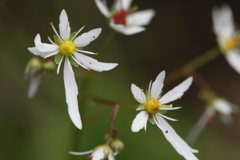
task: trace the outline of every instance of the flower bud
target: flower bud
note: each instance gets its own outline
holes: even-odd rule
[[[122,151],[124,148],[124,144],[121,140],[117,139],[118,140],[114,140],[111,144],[112,149],[113,147],[114,152],[118,152],[117,153]]]
[[[48,61],[44,63],[43,64],[43,70],[49,72],[51,72],[55,70],[56,68],[56,64],[52,61]]]
[[[35,58],[30,59],[29,64],[29,66],[30,70],[35,69],[38,71],[40,71],[42,68],[42,63],[40,59],[35,57]]]

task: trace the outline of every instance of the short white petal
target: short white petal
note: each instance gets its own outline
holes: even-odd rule
[[[74,41],[74,43],[76,46],[77,47],[83,47],[87,45],[98,37],[102,30],[101,28],[98,28],[91,30],[88,32],[86,32],[77,37]]]
[[[149,113],[145,111],[141,111],[140,114],[139,112],[133,121],[132,124],[131,129],[133,132],[137,132],[141,129],[145,128],[146,130],[146,124],[148,119]]]
[[[150,95],[151,98],[157,98],[155,99],[159,98],[159,96],[162,91],[163,85],[164,85],[163,82],[165,78],[165,71],[163,71],[160,73],[159,74],[156,79],[152,84],[151,90],[148,92],[152,93]]]
[[[150,23],[151,20],[155,14],[155,11],[153,9],[149,9],[147,10],[146,10],[135,12],[127,16],[126,20],[127,25],[132,26],[144,26]]]
[[[54,52],[58,50],[59,50],[59,46],[55,45],[56,44],[51,44],[43,43],[41,42],[41,38],[39,34],[37,34],[34,40],[35,46],[39,51],[44,53],[47,52],[47,53],[50,52]]]
[[[60,14],[59,21],[60,21],[59,26],[60,34],[63,40],[65,40],[65,41],[69,39],[71,31],[71,29],[69,23],[67,14],[65,10],[63,9]]]
[[[166,138],[179,154],[183,156],[186,160],[198,160],[198,158],[192,153],[198,153],[198,151],[194,149],[193,149],[178,135],[175,131],[160,115],[156,114],[155,115],[155,119],[156,117],[157,121],[156,123],[163,128],[162,132]]]
[[[115,160],[114,156],[111,152],[108,156],[108,160]]]
[[[70,151],[69,154],[76,155],[84,155],[89,154],[93,152],[93,150],[89,150],[91,151],[81,152],[74,152]]]
[[[82,129],[82,123],[80,118],[80,114],[78,108],[78,102],[77,98],[78,92],[78,88],[75,80],[74,73],[73,73],[71,65],[67,57],[65,58],[64,67],[64,83],[66,96],[66,100],[68,107],[68,111],[71,119],[74,124],[78,129]]]
[[[235,50],[231,51],[226,54],[226,58],[230,66],[239,74],[240,74],[240,50]]]
[[[101,13],[106,17],[110,17],[111,15],[108,9],[106,2],[106,0],[95,0],[95,2]]]
[[[92,153],[92,160],[100,160],[104,158],[105,156],[103,148],[100,148],[98,149]]]
[[[131,90],[134,97],[140,104],[141,102],[141,104],[146,102],[146,97],[142,90],[134,84],[131,84]]]
[[[41,77],[41,74],[35,74],[31,76],[30,83],[28,91],[28,98],[32,98],[35,94],[39,86],[41,79],[42,75]]]
[[[164,95],[164,97],[163,95],[160,99],[161,104],[165,104],[167,103],[175,100],[182,97],[185,91],[189,88],[192,83],[193,78],[191,77],[188,78],[177,86],[175,87]]]
[[[88,68],[89,68],[96,71],[100,72],[104,71],[108,71],[114,68],[119,64],[115,63],[106,63],[100,62],[92,58],[87,56],[80,53],[75,53],[74,55],[77,60],[82,64]]]
[[[46,52],[41,52],[35,47],[29,47],[28,50],[35,55],[39,56],[44,57],[44,58],[49,56],[50,54],[50,56],[55,55],[60,51],[56,50],[58,51]]]
[[[111,20],[109,25],[111,25],[109,26],[118,32],[122,33],[126,35],[132,35],[146,30],[145,29],[144,27],[136,26],[126,26],[122,25],[114,24],[113,20]]]
[[[125,11],[129,10],[132,2],[132,0],[116,0],[115,6],[117,11],[118,11],[122,9]]]

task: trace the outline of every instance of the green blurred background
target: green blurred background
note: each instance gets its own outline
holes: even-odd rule
[[[29,59],[34,56],[26,48],[34,46],[33,40],[36,34],[40,33],[43,42],[48,42],[47,37],[55,34],[48,22],[53,22],[57,28],[59,21],[59,14],[63,8],[67,11],[72,31],[76,31],[85,24],[84,32],[99,27],[104,29],[97,39],[84,49],[99,52],[111,31],[106,21],[97,8],[93,0],[70,0],[66,1],[52,0],[0,0],[0,76],[0,160],[84,160],[88,156],[70,156],[67,151],[87,151],[104,142],[104,136],[107,131],[111,116],[111,107],[90,101],[83,106],[80,106],[80,111],[83,118],[83,130],[79,131],[71,122],[67,111],[62,72],[57,76],[55,73],[44,75],[39,89],[35,97],[31,100],[27,99],[28,81],[24,79],[24,70]],[[146,86],[150,80],[155,78],[160,71],[165,70],[169,73],[198,55],[216,46],[215,36],[212,31],[211,11],[214,6],[227,3],[232,7],[236,23],[240,24],[240,1],[208,1],[150,0],[146,1],[134,0],[133,4],[138,5],[140,10],[151,8],[156,9],[156,15],[150,25],[146,26],[147,31],[131,36],[117,35],[106,55],[102,61],[119,63],[118,67],[112,71],[100,73],[92,71],[91,72],[75,69],[76,78],[81,98],[81,91],[84,87],[83,79],[87,74],[92,74],[92,79],[87,94],[114,101],[121,101],[125,103],[137,104],[130,92],[130,84],[134,83],[139,86]],[[135,159],[168,160],[183,159],[166,140],[159,129],[149,123],[147,132],[132,133],[130,129],[131,123],[137,113],[134,109],[121,107],[115,124],[120,137],[125,144],[125,150],[115,158],[124,160]],[[202,160],[218,159],[223,160],[240,160],[240,114],[234,116],[234,123],[230,126],[225,126],[217,121],[212,125],[206,128],[193,147],[200,151],[196,156]],[[223,96],[233,103],[240,105],[239,91],[240,87],[240,77],[227,63],[225,57],[221,56],[197,70],[209,83],[219,96]],[[193,84],[181,100],[174,102],[174,106],[184,106],[181,110],[169,112],[168,116],[178,119],[178,122],[169,122],[181,137],[185,138],[188,132],[201,115],[206,105],[198,99],[198,88]],[[184,79],[180,79],[164,87],[165,93]]]

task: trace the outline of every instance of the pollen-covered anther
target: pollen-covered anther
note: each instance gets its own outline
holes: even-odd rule
[[[93,62],[88,63],[91,65],[92,63]]]
[[[91,71],[91,69],[89,68],[86,70]]]
[[[141,93],[142,92],[145,90],[141,89]]]
[[[226,40],[225,44],[227,49],[230,50],[236,48],[239,43],[239,39],[235,38],[237,37],[233,37],[231,38],[227,40]]]
[[[183,97],[178,97],[178,99],[181,99]]]
[[[100,54],[96,53],[94,54],[98,56]]]
[[[165,133],[168,133],[168,130],[166,130]]]
[[[96,36],[93,36],[93,38],[96,38]]]
[[[51,25],[53,25],[53,22],[48,23]]]
[[[165,78],[162,78],[163,81]]]
[[[147,101],[146,105],[146,109],[149,113],[154,114],[158,113],[159,111],[159,103],[158,99],[153,98],[151,99],[148,101]]]
[[[75,44],[71,41],[66,41],[62,43],[60,47],[60,51],[63,55],[68,56],[69,56],[73,55],[76,49],[76,48]]]

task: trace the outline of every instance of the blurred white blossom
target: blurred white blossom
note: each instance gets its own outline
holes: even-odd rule
[[[162,71],[157,77],[153,84],[151,80],[148,90],[144,93],[142,89],[133,84],[131,86],[131,90],[134,97],[140,104],[138,108],[137,108],[140,112],[136,117],[133,122],[131,128],[133,132],[138,132],[139,130],[144,128],[146,131],[147,121],[148,119],[152,123],[157,125],[163,133],[166,138],[180,155],[181,155],[187,160],[195,160],[199,159],[192,153],[197,153],[198,151],[190,147],[175,131],[167,122],[165,119],[176,121],[175,119],[163,115],[166,111],[179,109],[182,107],[172,107],[172,104],[168,105],[166,104],[182,97],[185,91],[188,89],[192,82],[192,77],[190,77],[174,88],[165,94],[166,95],[161,96],[162,89],[164,84],[163,83],[165,76],[165,71]]]
[[[49,58],[47,57],[55,56],[55,61],[58,65],[57,72],[58,74],[62,63],[64,62],[64,67],[63,71],[64,75],[64,83],[66,95],[66,101],[68,105],[68,111],[71,119],[75,126],[80,129],[82,128],[82,124],[78,108],[78,99],[77,101],[78,90],[73,71],[71,64],[78,67],[79,65],[88,70],[92,69],[100,72],[103,71],[107,71],[113,69],[118,65],[115,63],[103,63],[96,60],[83,54],[83,53],[88,54],[95,55],[97,54],[89,51],[81,50],[91,42],[97,38],[101,32],[101,28],[94,29],[82,34],[79,36],[77,36],[84,27],[83,27],[77,32],[71,33],[70,22],[69,24],[67,13],[63,9],[59,18],[60,22],[59,27],[60,36],[58,33],[52,23],[50,23],[55,33],[54,37],[55,43],[48,37],[51,44],[43,43],[41,42],[41,38],[39,34],[37,34],[34,41],[36,47],[29,47],[28,50],[34,54],[40,56],[44,58]]]
[[[233,16],[231,8],[227,5],[222,5],[222,6],[218,8],[216,7],[213,9],[212,14],[214,31],[216,35],[218,44],[220,48],[224,54],[230,66],[236,71],[240,74],[240,37],[239,32],[236,28],[234,23]]]
[[[97,6],[103,15],[107,18],[108,18],[110,27],[117,31],[126,35],[130,35],[138,33],[143,31],[146,29],[142,26],[148,25],[155,14],[155,12],[153,9],[149,9],[141,11],[136,11],[137,7],[130,8],[131,6],[132,0],[115,0],[115,2],[111,8],[110,11],[107,6],[106,0],[95,0]]]

